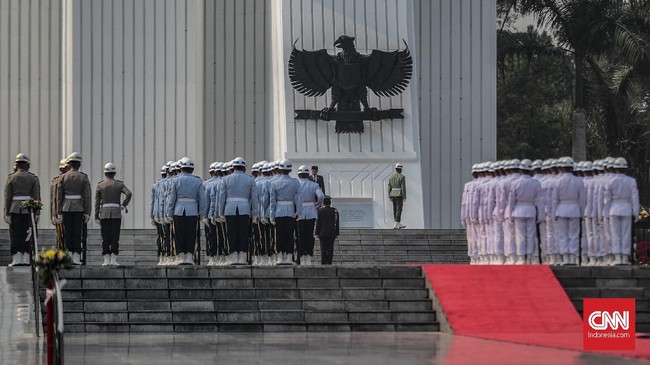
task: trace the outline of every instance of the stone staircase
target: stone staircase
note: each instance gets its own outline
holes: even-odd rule
[[[582,317],[583,298],[636,298],[636,332],[641,333],[650,333],[650,267],[632,266],[624,267],[553,267],[552,269],[579,313]]]
[[[411,263],[468,263],[465,230],[447,230],[415,229],[411,230],[343,229],[335,245],[333,263],[338,264],[388,264]],[[121,231],[119,262],[127,266],[131,265],[149,267],[157,264],[156,235],[154,228],[144,230],[125,230]],[[99,230],[89,230],[87,264],[91,266],[101,265],[103,260],[101,256],[101,236]],[[8,230],[0,230],[0,266],[5,266],[11,262]],[[54,241],[54,230],[39,230],[39,244],[43,247],[50,247]],[[318,238],[316,242],[314,263],[320,263],[320,248]],[[201,244],[202,250],[201,261],[204,266],[207,261],[205,254],[205,240],[203,235]]]
[[[176,268],[140,268],[126,267],[110,268],[82,267],[63,272],[68,284],[64,287],[64,314],[67,332],[152,332],[247,331],[439,331],[439,326],[421,268],[414,266],[263,267],[224,267],[212,268],[187,266]]]

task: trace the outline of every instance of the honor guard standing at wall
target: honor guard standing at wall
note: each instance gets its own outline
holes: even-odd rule
[[[322,193],[325,194],[325,187],[324,180],[323,176],[318,174],[319,169],[318,166],[313,165],[315,166],[311,166],[311,173],[309,176],[309,180],[310,180],[316,183],[320,188]]]
[[[30,166],[30,159],[25,153],[19,153],[15,159],[15,171],[7,177],[5,185],[5,192],[4,219],[6,223],[10,225],[10,250],[13,260],[10,266],[30,264],[30,244],[29,240],[31,223],[31,218],[29,210],[22,207],[22,202],[32,200],[40,200],[40,187],[39,180],[37,176],[29,172]],[[39,219],[40,211],[36,210],[34,214],[35,223],[37,224]]]
[[[181,264],[193,265],[194,261],[195,247],[199,224],[199,219],[205,223],[207,222],[207,198],[201,178],[192,174],[194,170],[194,162],[188,158],[182,158],[180,165],[181,173],[172,180],[171,187],[167,199],[166,216],[169,217],[173,216],[175,239],[177,252],[182,258]]]
[[[73,152],[67,159],[70,170],[63,175],[60,182],[58,192],[58,199],[59,205],[58,210],[57,221],[63,223],[65,233],[64,237],[66,249],[72,253],[73,264],[81,265],[81,255],[82,249],[81,245],[83,224],[89,221],[91,214],[91,189],[90,182],[86,174],[79,171],[83,157],[77,152]]]
[[[319,238],[321,249],[321,263],[324,265],[331,265],[333,260],[333,253],[334,243],[339,233],[339,214],[336,208],[331,207],[331,197],[325,195],[323,202],[324,206],[318,210],[318,216],[315,230],[316,234]]]
[[[609,217],[610,239],[610,253],[614,255],[613,265],[626,265],[630,263],[632,222],[638,220],[639,212],[639,194],[636,182],[632,177],[625,175],[628,167],[626,160],[620,156],[612,164],[613,175],[609,181],[609,183],[604,190],[604,212]]]
[[[266,256],[262,260],[262,265],[273,265],[277,259],[277,252],[274,245],[274,236],[272,233],[272,226],[269,220],[270,206],[270,193],[271,181],[273,177],[273,171],[274,162],[265,162],[262,169],[263,174],[263,178],[258,185],[258,192],[260,204],[259,211],[262,228],[263,241],[264,247],[263,251],[266,252]]]
[[[286,159],[282,159],[279,164],[280,174],[272,183],[270,191],[270,222],[275,226],[276,234],[276,243],[280,256],[278,264],[283,265],[293,265],[294,237],[296,222],[295,220],[297,211],[296,202],[300,187],[298,180],[288,176],[292,169],[292,162]]]
[[[258,195],[256,185],[254,179],[250,176],[245,174],[246,168],[246,162],[242,157],[237,157],[232,162],[234,172],[223,179],[221,188],[219,194],[219,201],[220,217],[226,221],[226,231],[232,257],[231,260],[232,264],[246,264],[249,249],[250,225],[251,215],[253,225],[256,225],[258,220]]]
[[[104,259],[103,266],[111,265],[118,266],[116,259],[119,253],[119,241],[122,213],[123,208],[125,211],[132,197],[132,194],[122,181],[114,179],[117,172],[115,165],[109,162],[103,168],[105,179],[101,181],[97,184],[95,195],[95,221],[101,226],[102,244],[102,254]],[[126,197],[120,202],[122,193]]]
[[[309,171],[309,167],[304,165],[299,167],[298,172],[300,187],[296,202],[297,210],[297,231],[298,235],[297,249],[299,257],[298,262],[302,265],[310,266],[313,255],[314,245],[315,241],[314,236],[314,230],[318,214],[317,207],[323,204],[324,195],[318,184],[308,179]]]
[[[541,186],[540,182],[532,178],[532,162],[527,159],[523,159],[520,164],[519,170],[521,174],[520,178],[515,180],[510,184],[509,189],[507,214],[514,225],[516,252],[515,264],[538,264],[539,260],[537,234],[538,212],[541,208],[540,199]]]
[[[402,175],[403,166],[400,162],[395,165],[395,171],[389,178],[388,186],[389,196],[393,205],[393,212],[395,224],[394,225],[394,229],[401,229],[407,227],[401,223],[401,216],[404,202],[406,201],[406,180],[404,175]]]
[[[585,204],[585,190],[581,179],[573,174],[574,164],[573,160],[569,157],[564,157],[560,159],[558,166],[561,172],[557,178],[553,192],[552,204],[555,208],[555,218],[556,216],[555,229],[556,238],[559,245],[559,252],[562,256],[562,265],[576,265],[579,248],[580,234],[580,223]]]
[[[161,178],[152,185],[150,201],[150,216],[151,224],[156,228],[157,234],[157,238],[156,242],[157,246],[157,252],[159,260],[158,265],[165,265],[164,253],[163,249],[165,240],[164,225],[161,218],[161,203],[158,192],[159,186],[166,181],[168,169],[168,165],[162,165],[160,172]]]
[[[59,165],[59,170],[60,174],[56,176],[51,180],[50,187],[50,210],[51,222],[55,227],[55,236],[56,244],[57,248],[62,250],[65,249],[64,238],[64,231],[62,223],[57,223],[58,207],[58,187],[61,180],[62,175],[69,170],[69,166],[67,164],[66,159],[61,159]]]

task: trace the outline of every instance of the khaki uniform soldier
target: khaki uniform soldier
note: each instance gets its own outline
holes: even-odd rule
[[[52,179],[50,185],[50,209],[51,221],[55,228],[55,236],[56,244],[58,249],[65,249],[64,238],[63,225],[58,223],[56,218],[58,214],[58,195],[57,193],[59,184],[61,180],[62,175],[69,170],[69,168],[66,162],[66,159],[62,159],[59,164],[59,168],[60,174]]]
[[[101,225],[102,243],[102,254],[104,258],[103,266],[113,265],[117,266],[116,258],[119,253],[119,239],[122,213],[121,210],[126,208],[131,199],[132,194],[122,181],[114,179],[116,172],[116,166],[112,163],[107,163],[104,167],[104,173],[106,178],[97,184],[95,195],[95,220]],[[121,194],[125,195],[124,199],[120,204]]]
[[[30,164],[30,159],[25,153],[20,153],[16,156],[15,163],[15,172],[9,175],[6,180],[5,187],[5,195],[4,218],[6,223],[10,225],[10,252],[13,257],[13,261],[10,266],[30,264],[30,250],[29,245],[31,221],[29,211],[21,206],[23,201],[36,200],[40,200],[40,188],[39,181],[37,176],[29,172]],[[35,211],[35,223],[38,223],[40,211]]]
[[[403,203],[406,199],[406,189],[405,176],[401,173],[403,168],[402,164],[398,163],[395,166],[395,172],[390,176],[388,185],[389,197],[391,199],[393,206],[394,222],[395,220],[394,229],[401,229],[407,227],[401,224],[401,218]]]
[[[81,247],[83,223],[87,223],[90,218],[91,210],[91,187],[87,175],[79,171],[81,165],[82,157],[78,152],[74,152],[67,158],[70,170],[63,175],[60,182],[58,190],[58,206],[57,223],[63,223],[65,234],[64,239],[65,245],[67,250],[72,253],[73,263],[77,265],[81,265],[81,257],[82,247]]]

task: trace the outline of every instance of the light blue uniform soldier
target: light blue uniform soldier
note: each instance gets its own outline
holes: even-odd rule
[[[195,245],[199,228],[199,219],[203,220],[204,224],[207,220],[207,198],[201,178],[192,174],[194,169],[194,162],[188,158],[184,158],[181,162],[181,174],[172,180],[171,189],[167,198],[166,217],[173,216],[174,227],[175,231],[176,246],[178,253],[182,255],[183,260],[180,264],[194,264]]]
[[[292,165],[291,161],[284,159],[279,164],[281,175],[272,182],[270,192],[270,222],[276,227],[276,243],[281,257],[278,264],[285,265],[289,265],[293,264],[294,241],[296,224],[295,216],[297,212],[296,201],[300,187],[298,180],[289,176],[292,169]]]
[[[258,185],[258,191],[260,206],[259,210],[260,214],[260,218],[262,241],[262,249],[263,255],[260,264],[263,265],[271,265],[275,264],[274,259],[277,259],[277,253],[273,244],[272,225],[270,224],[269,217],[270,186],[271,182],[273,163],[268,162],[264,162],[260,169],[262,177]]]
[[[313,254],[315,240],[314,235],[314,230],[318,214],[317,207],[323,204],[324,195],[319,185],[315,182],[309,179],[310,170],[308,166],[304,165],[299,167],[298,172],[300,187],[296,203],[298,209],[297,216],[297,228],[298,236],[297,249],[299,256],[299,264],[308,266],[311,265]]]
[[[161,203],[159,199],[159,190],[161,185],[164,184],[167,178],[168,165],[163,165],[160,170],[161,178],[153,184],[151,189],[150,214],[151,224],[157,229],[157,241],[156,239],[158,256],[159,260],[158,265],[164,265],[164,258],[163,251],[165,240],[164,225],[161,220]]]
[[[254,179],[250,176],[245,174],[246,166],[246,162],[242,157],[237,157],[232,161],[233,173],[225,177],[222,182],[222,186],[219,192],[219,200],[220,217],[226,220],[227,235],[232,257],[232,263],[241,265],[246,263],[249,246],[251,215],[253,218],[253,224],[257,224],[258,208],[258,197],[256,185]]]
[[[256,187],[258,194],[258,207],[257,224],[253,224],[253,252],[251,253],[253,265],[260,265],[265,264],[268,256],[267,247],[267,238],[264,233],[264,224],[262,218],[265,214],[263,209],[264,205],[263,199],[265,194],[264,189],[264,185],[267,178],[264,174],[264,166],[267,161],[262,161],[255,164],[252,170],[255,180]]]
[[[213,162],[209,167],[210,178],[205,180],[203,184],[207,199],[207,223],[205,224],[206,250],[206,255],[209,257],[207,265],[210,266],[215,266],[214,256],[216,255],[216,225],[214,225],[210,219],[210,215],[209,213],[212,208],[212,201],[211,197],[212,187],[217,180],[216,171],[217,162]]]
[[[217,253],[217,257],[214,264],[218,266],[226,265],[230,264],[230,250],[226,234],[225,219],[223,221],[220,216],[219,195],[223,185],[223,180],[227,172],[228,167],[226,162],[217,164],[217,179],[211,187],[210,198],[212,201],[208,215],[212,222],[216,227]]]

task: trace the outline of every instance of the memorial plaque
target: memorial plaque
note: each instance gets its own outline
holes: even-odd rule
[[[365,199],[361,201],[342,201],[339,197],[333,205],[339,212],[340,228],[372,228],[374,224],[373,210],[373,206],[372,202]]]

